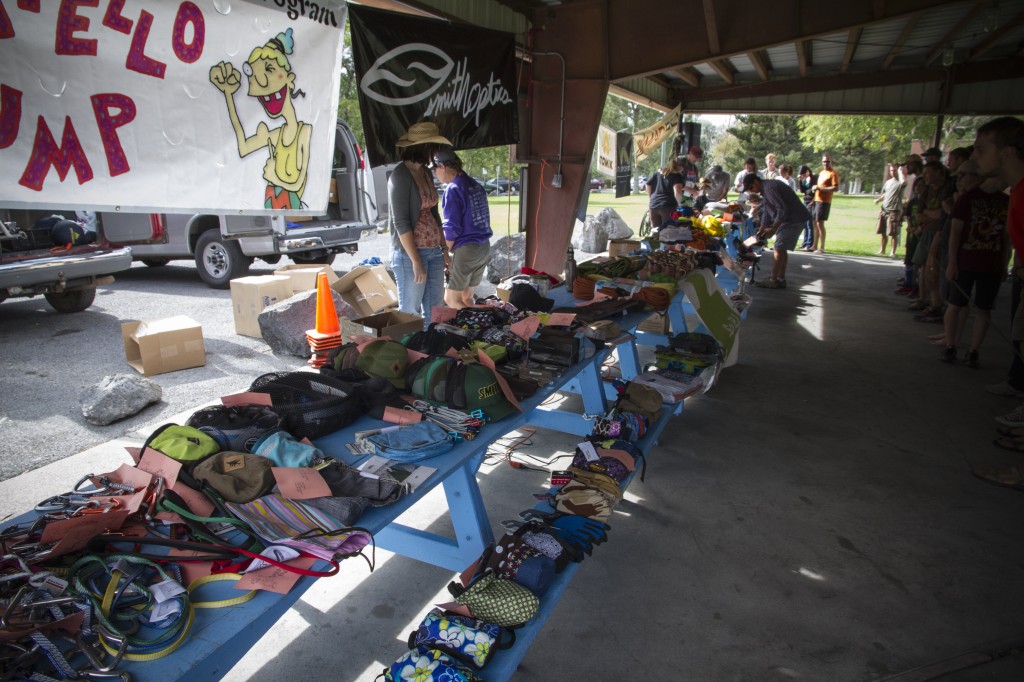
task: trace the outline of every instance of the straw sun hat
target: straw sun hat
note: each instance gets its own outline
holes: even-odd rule
[[[421,144],[432,143],[452,146],[452,142],[440,134],[440,130],[434,122],[419,122],[414,124],[395,142],[395,146],[401,148]]]

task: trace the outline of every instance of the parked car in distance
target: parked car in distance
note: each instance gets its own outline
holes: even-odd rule
[[[590,191],[602,191],[605,187],[605,182],[602,178],[596,177],[591,177],[590,184]]]
[[[500,195],[509,194],[518,194],[520,191],[520,185],[518,181],[510,180],[507,178],[495,178],[484,181],[478,180],[488,194]]]

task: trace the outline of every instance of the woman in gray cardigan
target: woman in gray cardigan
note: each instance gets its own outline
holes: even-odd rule
[[[401,161],[391,174],[388,183],[392,240],[392,269],[396,275],[400,311],[424,316],[425,325],[429,324],[432,307],[443,305],[444,291],[444,273],[448,257],[438,209],[438,197],[428,165],[434,151],[441,145],[451,146],[451,142],[441,134],[435,123],[421,122],[413,125],[395,144],[401,150]]]

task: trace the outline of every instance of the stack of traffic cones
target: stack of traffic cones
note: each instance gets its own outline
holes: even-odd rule
[[[307,331],[306,336],[312,352],[308,364],[315,368],[319,368],[326,364],[328,352],[332,349],[342,345],[339,322],[330,287],[325,273],[320,273],[317,279],[317,298],[315,328]]]

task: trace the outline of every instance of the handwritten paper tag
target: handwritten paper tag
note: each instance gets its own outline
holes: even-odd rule
[[[270,394],[255,392],[242,392],[221,397],[221,403],[225,406],[250,405],[248,404],[272,407],[272,400]]]
[[[206,517],[212,516],[215,510],[214,506],[207,496],[178,481],[170,489],[179,495],[193,513],[199,516]]]
[[[130,455],[134,463],[137,465],[141,458],[141,453],[142,449],[137,447],[125,447],[126,452]]]
[[[92,538],[105,532],[119,529],[130,513],[126,511],[113,512],[85,515],[47,524],[40,540],[40,544],[56,543],[49,556],[54,557],[77,551],[86,547]]]
[[[412,410],[400,409],[390,406],[385,406],[383,413],[383,420],[394,424],[405,425],[413,424],[422,421],[422,414]]]
[[[583,453],[586,461],[599,461],[599,456],[592,442],[584,441],[577,444],[577,448]]]
[[[551,313],[549,316],[546,324],[552,326],[570,326],[575,319],[576,315],[575,313]]]
[[[198,551],[175,548],[169,548],[167,552],[168,556],[176,557],[181,560],[175,563],[181,568],[183,583],[189,585],[198,579],[212,574],[212,562],[202,562],[191,560],[201,555]]]
[[[274,566],[246,573],[236,584],[234,588],[242,590],[263,590],[282,594],[286,594],[301,576],[296,573]],[[290,566],[305,569],[309,569],[317,559],[313,557],[300,557],[286,563]]]
[[[137,468],[149,473],[156,477],[163,477],[165,487],[173,487],[176,481],[182,467],[181,463],[159,452],[149,448],[145,448]]]
[[[277,482],[280,494],[287,499],[308,499],[320,497],[328,497],[332,495],[331,490],[317,469],[301,467],[272,467],[272,472]]]
[[[431,310],[431,323],[446,323],[455,318],[457,313],[456,309],[445,306],[434,306]]]
[[[535,314],[511,325],[510,330],[525,340],[529,340],[534,334],[540,326],[540,319]]]

